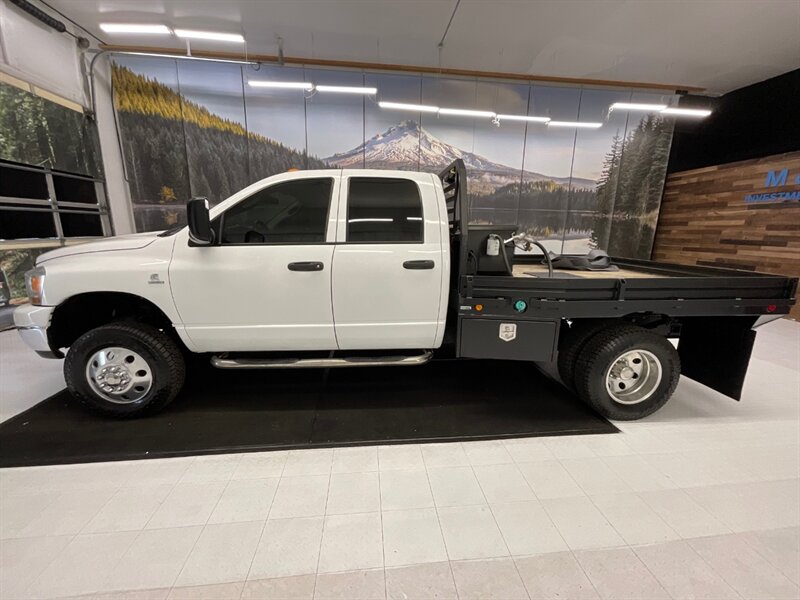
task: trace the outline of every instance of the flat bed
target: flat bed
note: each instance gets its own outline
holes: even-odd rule
[[[447,319],[453,325],[448,338],[455,343],[457,357],[527,360],[546,365],[561,361],[561,355],[575,354],[577,331],[591,332],[622,325],[640,328],[679,340],[678,350],[682,373],[734,399],[739,399],[758,325],[789,313],[797,291],[798,278],[721,268],[682,265],[619,257],[610,258],[617,270],[595,271],[556,269],[551,273],[541,255],[507,255],[506,272],[490,273],[478,270],[481,248],[486,248],[486,235],[501,239],[513,226],[470,225],[466,188],[466,173],[462,161],[456,161],[441,173],[449,215],[454,295],[450,309],[458,319]],[[507,343],[518,338],[526,339],[522,344]]]
[[[612,258],[619,270],[597,271],[556,270],[551,278],[546,265],[541,264],[541,258],[518,257],[512,275],[464,275],[461,281],[461,293],[466,298],[488,300],[488,307],[496,309],[502,314],[512,314],[501,309],[504,300],[508,300],[508,308],[512,309],[511,300],[523,299],[529,305],[525,313],[558,318],[614,317],[641,312],[656,312],[667,315],[698,316],[726,315],[741,316],[788,313],[794,303],[798,280],[789,277],[719,268],[679,265],[624,258]]]

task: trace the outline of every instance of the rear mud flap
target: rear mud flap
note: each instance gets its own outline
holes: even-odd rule
[[[756,321],[756,317],[697,317],[682,320],[681,332],[678,349],[681,361],[682,374],[719,392],[737,401],[741,399],[741,395],[756,334],[752,327]]]

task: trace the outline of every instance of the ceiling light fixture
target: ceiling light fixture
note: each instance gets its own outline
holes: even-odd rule
[[[113,23],[101,23],[99,26],[101,30],[107,33],[119,33],[142,34],[171,34],[170,30],[166,25],[158,24],[135,24]]]
[[[585,128],[595,129],[602,127],[603,124],[598,122],[579,122],[557,121],[549,121],[547,126],[560,127]]]
[[[351,93],[355,94],[372,95],[377,93],[377,88],[373,87],[355,87],[331,85],[316,85],[315,90],[321,92]]]
[[[177,37],[187,39],[197,39],[219,41],[227,42],[244,43],[245,41],[244,37],[240,34],[202,31],[182,29],[174,29],[174,32]]]
[[[378,102],[379,108],[388,109],[405,110],[430,113],[435,113],[439,111],[439,107],[430,105],[423,105],[382,101]]]
[[[253,87],[273,88],[290,89],[301,89],[307,91],[313,90],[313,83],[309,82],[285,82],[277,81],[255,80],[249,80],[248,84]]]
[[[664,104],[633,103],[618,102],[610,105],[610,110],[646,111],[662,111],[668,107]]]
[[[707,117],[712,114],[712,110],[705,109],[672,108],[666,108],[660,111],[663,115],[681,116],[703,118]]]
[[[497,114],[497,119],[501,120],[522,121],[532,122],[547,123],[552,120],[548,117],[547,117],[518,115]]]
[[[450,108],[440,108],[438,112],[441,115],[468,116],[475,117],[485,117],[492,118],[496,117],[496,113],[489,111],[473,110]]]

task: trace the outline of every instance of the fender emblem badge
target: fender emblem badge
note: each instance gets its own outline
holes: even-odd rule
[[[513,323],[501,323],[499,327],[499,338],[504,341],[507,342],[513,341],[516,337],[517,325]]]
[[[148,284],[162,284],[166,283],[162,280],[161,280],[158,273],[152,273],[149,278]]]

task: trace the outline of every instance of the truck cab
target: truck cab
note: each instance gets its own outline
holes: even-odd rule
[[[201,246],[191,243],[188,228],[176,233],[171,261],[162,276],[170,283],[182,340],[193,352],[215,352],[400,349],[432,349],[442,345],[448,298],[449,257],[447,217],[438,178],[426,173],[359,170],[291,172],[257,182],[211,210],[212,243]]]

